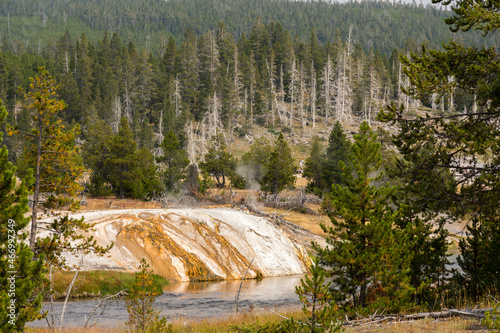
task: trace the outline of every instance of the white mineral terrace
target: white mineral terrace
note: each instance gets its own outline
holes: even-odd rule
[[[303,248],[292,241],[278,228],[266,219],[226,208],[227,209],[154,209],[112,210],[70,215],[75,218],[85,217],[85,221],[91,223],[94,229],[91,233],[97,240],[99,245],[105,246],[113,242],[114,246],[107,255],[99,257],[93,254],[67,257],[69,263],[79,266],[84,270],[118,270],[132,272],[136,270],[142,258],[146,258],[153,270],[169,279],[180,281],[211,279],[239,279],[243,277],[249,263],[254,259],[246,278],[256,277],[260,271],[263,277],[300,274],[305,273],[308,257]]]

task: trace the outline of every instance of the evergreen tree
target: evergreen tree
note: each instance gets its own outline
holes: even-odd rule
[[[310,277],[306,275],[305,280],[301,278],[301,285],[296,288],[296,294],[298,294],[300,299],[303,304],[302,310],[304,314],[309,316],[309,320],[305,324],[309,327],[307,331],[312,333],[329,332],[336,332],[341,331],[341,322],[339,322],[338,308],[336,306],[331,293],[331,282],[326,283],[324,269],[321,267],[319,258],[315,257],[309,269]]]
[[[330,190],[332,184],[343,184],[342,170],[339,164],[342,161],[345,165],[349,165],[349,156],[351,152],[351,143],[347,138],[341,124],[337,121],[334,125],[329,137],[328,145],[325,156],[321,177],[323,178],[322,183],[327,186],[323,187],[328,191]]]
[[[163,141],[161,147],[163,151],[163,156],[157,159],[159,162],[164,164],[165,168],[162,178],[166,191],[179,191],[180,181],[186,178],[187,167],[189,163],[189,159],[187,158],[187,154],[184,149],[182,149],[179,141],[173,131],[169,131]]]
[[[262,136],[254,141],[250,147],[250,150],[243,155],[240,162],[242,166],[242,172],[246,179],[248,186],[253,187],[262,183],[263,178],[267,172],[267,168],[272,151],[272,147],[267,139]]]
[[[324,172],[323,168],[325,164],[325,154],[321,143],[318,137],[314,137],[311,144],[311,149],[309,157],[305,160],[305,165],[302,176],[309,180],[308,187],[312,191],[320,193],[327,187],[322,176],[323,172]]]
[[[154,283],[153,276],[154,276],[153,272],[149,270],[149,266],[144,258],[143,258],[140,263],[138,270],[135,274],[135,279],[127,297],[126,302],[127,310],[129,314],[129,319],[126,324],[133,327],[134,330],[141,332],[171,332],[171,325],[167,325],[166,318],[158,316],[161,311],[155,308],[153,304],[157,295],[161,294],[161,290],[157,289]]]
[[[415,52],[400,58],[408,83],[403,90],[407,97],[429,102],[434,109],[439,101],[444,112],[436,116],[423,115],[407,116],[405,106],[391,106],[379,118],[397,124],[399,128],[398,134],[393,136],[393,141],[402,155],[398,174],[405,187],[407,201],[403,201],[407,209],[414,212],[410,217],[425,216],[441,216],[441,220],[453,221],[458,218],[466,218],[471,214],[481,216],[481,230],[498,230],[498,198],[500,194],[500,175],[497,169],[500,159],[498,142],[500,105],[499,92],[500,81],[498,68],[499,58],[497,49],[469,47],[451,41],[443,50],[432,50],[423,44],[420,55]],[[487,35],[500,27],[495,7],[488,3],[472,0],[458,0],[452,8],[452,16],[445,20],[452,31],[478,30]],[[463,243],[465,266],[470,264],[469,260],[475,251],[496,248],[480,235],[473,220],[471,233],[477,233],[468,245]],[[444,113],[445,104],[450,104],[453,91],[460,91],[471,100],[470,112]],[[445,260],[441,259],[439,268],[432,264],[433,271],[444,270]],[[473,294],[477,292],[473,277],[469,276]],[[481,274],[474,267],[467,274]],[[440,285],[443,279],[432,280]],[[484,285],[484,289],[493,287]]]
[[[94,117],[90,119],[92,125],[88,126],[86,131],[84,133],[87,139],[85,141],[82,148],[82,155],[85,165],[90,171],[89,183],[87,184],[86,188],[91,196],[97,196],[110,195],[113,193],[107,182],[107,173],[108,175],[106,160],[110,154],[109,149],[112,132],[111,128],[104,120]]]
[[[110,183],[117,198],[121,198],[130,197],[134,191],[136,172],[136,165],[137,161],[134,159],[137,148],[136,142],[135,141],[127,119],[122,116],[118,132],[111,140],[109,147],[109,158],[105,161],[107,172],[106,178]]]
[[[21,175],[26,174],[31,167],[34,171],[33,202],[30,244],[31,249],[35,250],[39,206],[41,193],[49,193],[50,195],[43,204],[44,209],[57,208],[66,206],[73,210],[79,204],[74,198],[81,189],[78,180],[84,171],[75,142],[76,138],[79,133],[79,127],[77,126],[67,131],[61,120],[57,120],[58,113],[65,109],[65,102],[54,98],[58,89],[54,80],[42,66],[39,73],[31,82],[31,90],[24,95],[28,103],[27,108],[34,111],[33,121],[34,125],[30,132],[20,130],[16,128],[10,130],[10,134],[20,134],[26,141],[24,153],[18,164],[23,166]]]
[[[154,158],[148,150],[143,148],[138,149],[128,122],[126,118],[122,116],[118,132],[109,142],[109,155],[103,156],[104,160],[102,164],[105,180],[109,182],[117,198],[123,198],[127,197],[144,199],[160,191],[159,180],[154,163]]]
[[[39,287],[43,282],[45,270],[43,256],[34,259],[33,254],[28,245],[24,243],[27,234],[22,231],[29,224],[29,217],[24,217],[28,210],[28,191],[24,180],[17,186],[17,179],[15,175],[16,169],[8,160],[8,150],[3,145],[0,149],[0,331],[5,332],[23,332],[27,322],[43,318],[41,311],[43,296]],[[5,120],[7,113],[5,108],[0,100],[0,125]],[[0,145],[2,142],[3,132],[0,132]]]
[[[344,309],[351,313],[358,311],[369,313],[381,307],[391,312],[399,312],[407,305],[413,291],[409,284],[408,267],[411,254],[408,250],[407,238],[403,231],[393,228],[398,211],[392,210],[390,198],[395,189],[387,185],[379,188],[373,185],[381,176],[380,166],[381,162],[380,144],[376,142],[376,136],[365,121],[361,124],[359,133],[355,137],[353,151],[349,156],[352,167],[340,162],[343,172],[343,185],[334,184],[331,191],[328,195],[333,207],[330,217],[333,227],[321,226],[327,234],[328,248],[315,247],[333,280],[332,287],[335,293],[335,298]]]
[[[459,245],[461,255],[456,259],[463,272],[458,273],[461,285],[465,287],[469,295],[475,299],[482,295],[491,293],[494,287],[500,285],[500,264],[498,260],[498,253],[500,253],[500,224],[497,222],[486,221],[480,216],[474,216],[471,224],[467,226],[467,237],[460,240]]]
[[[235,173],[236,161],[232,155],[227,150],[227,146],[223,137],[222,134],[217,134],[211,139],[207,154],[205,154],[205,161],[200,164],[200,168],[205,172],[215,177],[216,182],[218,187],[225,187],[226,183],[226,178],[230,177]]]
[[[294,174],[295,168],[293,164],[293,157],[290,148],[284,138],[283,134],[280,133],[274,145],[274,148],[270,156],[267,168],[267,172],[262,179],[261,189],[267,192],[277,193],[290,186],[294,186],[295,178]]]

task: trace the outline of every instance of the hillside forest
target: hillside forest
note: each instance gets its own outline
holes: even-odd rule
[[[68,268],[62,252],[89,251],[104,255],[109,249],[80,234],[92,227],[82,219],[62,217],[49,225],[39,225],[39,215],[50,210],[77,211],[82,197],[114,197],[166,202],[182,195],[205,200],[212,189],[258,189],[263,199],[293,190],[298,169],[309,183],[305,189],[321,203],[321,212],[328,215],[332,224],[322,226],[328,247],[312,244],[310,275],[297,290],[308,318],[306,322],[286,321],[264,328],[239,327],[239,332],[337,331],[344,317],[368,316],[382,309],[390,313],[440,309],[444,301],[454,306],[462,298],[475,305],[489,295],[497,296],[500,283],[499,162],[499,57],[493,36],[500,25],[497,4],[472,0],[458,0],[451,11],[421,6],[381,2],[346,3],[270,1],[219,1],[216,6],[236,6],[249,17],[212,20],[215,3],[199,0],[167,2],[164,6],[153,0],[140,2],[88,1],[77,7],[72,1],[23,1],[1,3],[0,88],[0,143],[0,214],[2,231],[15,233],[21,241],[12,245],[7,236],[0,236],[1,263],[0,278],[7,282],[10,248],[20,258],[18,286],[26,291],[14,327],[6,318],[0,325],[10,331],[23,331],[25,323],[41,317],[40,308],[44,291],[36,286],[45,283],[49,267]],[[466,221],[465,236],[458,241],[458,269],[450,269],[448,224]],[[290,142],[300,137],[308,140],[306,159],[299,164]],[[23,40],[35,25],[51,31],[35,46]],[[395,17],[404,12],[409,13],[386,30],[384,16]],[[46,239],[34,237],[43,227],[52,232]],[[342,22],[332,28],[325,17],[330,14]],[[305,134],[326,131],[328,140]],[[7,289],[0,289],[0,301],[8,303]],[[245,150],[236,152],[236,142],[245,142]],[[341,14],[350,12],[353,22],[345,22]],[[273,21],[271,17],[283,11],[282,20]],[[299,20],[302,11],[310,13],[307,20]],[[379,20],[367,19],[371,15],[379,15]]]

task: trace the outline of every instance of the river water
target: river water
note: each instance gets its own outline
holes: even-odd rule
[[[235,296],[239,288],[241,281],[221,281],[217,282],[173,283],[164,287],[164,293],[156,298],[155,306],[162,311],[161,315],[169,319],[174,318],[186,318],[201,319],[226,316],[235,312]],[[300,285],[301,276],[287,276],[283,277],[266,278],[259,280],[244,280],[242,286],[239,301],[240,312],[278,306],[292,306],[300,304],[298,297],[295,293],[295,286]],[[107,301],[104,307],[96,312],[89,322],[102,327],[122,327],[128,319],[128,315],[124,300]],[[65,313],[63,327],[83,327],[92,311],[99,301],[95,300],[84,300],[80,301],[68,301]],[[56,301],[55,306],[56,321],[58,326],[63,303]],[[37,327],[46,326],[48,322],[44,319],[32,323],[28,326]],[[50,304],[44,302],[44,309],[48,310]]]

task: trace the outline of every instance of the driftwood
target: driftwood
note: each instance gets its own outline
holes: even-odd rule
[[[470,309],[461,310],[453,309],[444,309],[437,312],[427,312],[405,315],[398,314],[378,315],[375,313],[371,316],[355,320],[350,320],[346,317],[343,324],[346,326],[365,326],[389,323],[399,323],[412,322],[418,320],[429,318],[435,319],[457,317],[471,317],[481,319],[485,317],[485,312],[493,310],[491,309],[472,310]]]
[[[307,213],[313,215],[318,215],[318,213],[304,206],[307,204],[321,204],[321,198],[312,194],[306,194],[305,189],[301,189],[297,194],[293,195],[288,195],[280,193],[274,194],[268,194],[261,193],[260,198],[263,204],[268,207],[284,209],[303,209]]]

